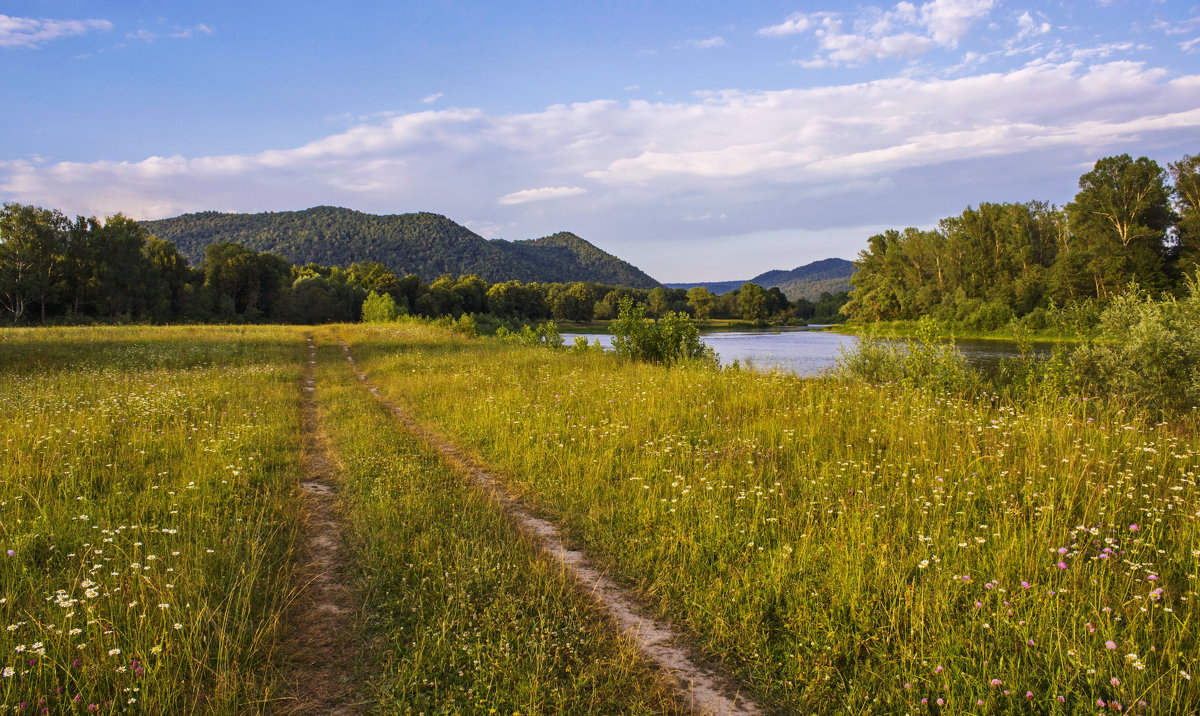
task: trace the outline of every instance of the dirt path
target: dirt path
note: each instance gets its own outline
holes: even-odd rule
[[[287,697],[275,711],[279,714],[328,714],[347,715],[357,713],[352,704],[353,684],[349,678],[354,654],[349,636],[354,614],[352,594],[342,581],[340,573],[346,565],[342,543],[342,527],[337,495],[337,471],[330,454],[327,436],[318,414],[315,398],[316,348],[311,337],[307,337],[309,356],[302,384],[301,423],[303,448],[300,496],[302,511],[302,543],[297,581],[301,589],[289,612],[287,638],[282,647],[282,662],[287,668]]]
[[[732,691],[729,679],[696,663],[685,646],[681,632],[671,625],[646,615],[644,609],[627,590],[605,576],[604,572],[581,551],[569,549],[564,545],[558,529],[553,523],[535,516],[502,484],[483,467],[460,451],[444,437],[426,428],[399,406],[385,399],[357,366],[348,345],[339,339],[346,357],[360,381],[374,397],[393,414],[404,427],[441,451],[447,459],[465,472],[480,486],[491,494],[522,531],[568,570],[609,616],[627,639],[675,680],[683,693],[684,699],[696,713],[714,716],[760,714],[761,710],[753,701]]]

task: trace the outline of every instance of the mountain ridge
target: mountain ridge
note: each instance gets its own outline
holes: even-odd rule
[[[697,286],[704,286],[717,295],[738,289],[745,283],[755,283],[767,289],[777,287],[792,301],[802,298],[815,301],[823,293],[835,294],[850,289],[849,279],[855,270],[853,262],[839,258],[828,258],[808,263],[790,270],[769,270],[749,279],[741,280],[682,283],[666,283],[666,287],[687,289]]]
[[[296,265],[311,263],[346,266],[357,261],[378,261],[398,275],[416,273],[428,282],[442,275],[474,274],[491,283],[515,280],[526,282],[561,282],[586,281],[643,288],[659,286],[659,282],[631,264],[568,232],[522,241],[488,240],[443,215],[427,212],[379,215],[338,207],[320,206],[298,211],[247,213],[199,212],[158,220],[138,222],[161,239],[173,241],[192,266],[200,266],[208,244],[226,241],[277,254]]]

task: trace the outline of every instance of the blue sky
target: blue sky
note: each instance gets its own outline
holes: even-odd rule
[[[1200,151],[1200,2],[961,0],[864,4],[825,2],[361,2],[42,2],[0,2],[0,199],[61,208],[69,213],[157,218],[198,210],[261,211],[339,205],[376,213],[438,211],[490,238],[521,239],[569,229],[666,281],[737,279],[830,256],[854,257],[869,235],[887,227],[926,226],[982,201],[1071,200],[1078,178],[1098,157],[1125,152],[1166,163]]]

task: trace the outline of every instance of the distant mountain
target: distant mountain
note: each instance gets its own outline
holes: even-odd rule
[[[294,264],[348,265],[360,261],[377,261],[399,275],[416,273],[428,282],[444,274],[455,276],[474,273],[487,281],[558,282],[586,281],[648,289],[660,284],[635,266],[605,252],[574,234],[564,232],[537,239],[523,241],[487,240],[444,216],[426,212],[392,215],[374,215],[343,208],[322,206],[300,211],[248,214],[204,212],[140,223],[157,236],[173,242],[193,266],[201,265],[207,245],[219,242],[232,242],[280,255]]]
[[[838,258],[827,258],[788,271],[774,270],[765,272],[753,278],[744,280],[688,283],[670,283],[665,285],[671,288],[691,288],[695,286],[704,286],[714,293],[720,294],[738,289],[746,282],[754,283],[766,288],[778,287],[792,301],[802,297],[811,300],[816,300],[823,293],[827,292],[833,294],[850,289],[849,279],[855,270],[852,262]]]

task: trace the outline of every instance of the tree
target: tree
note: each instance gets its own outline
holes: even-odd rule
[[[647,308],[650,316],[656,318],[663,316],[670,308],[669,298],[667,290],[663,286],[659,286],[652,289],[649,293],[647,300],[648,304]]]
[[[1191,273],[1200,263],[1200,154],[1196,155],[1186,155],[1179,161],[1168,165],[1173,185],[1172,191],[1178,216],[1176,227],[1176,253],[1180,272],[1186,275]]]
[[[761,286],[748,282],[743,285],[739,294],[739,302],[742,317],[746,320],[762,321],[765,316],[766,293]]]
[[[1134,160],[1127,154],[1099,159],[1092,170],[1079,178],[1079,191],[1068,208],[1071,232],[1081,239],[1088,250],[1096,297],[1104,300],[1122,289],[1132,280],[1154,293],[1165,287],[1166,281],[1162,262],[1165,251],[1166,230],[1172,224],[1173,214],[1163,171],[1156,162],[1145,157]]]
[[[30,302],[39,304],[42,323],[46,317],[47,304],[53,299],[56,287],[63,281],[64,254],[71,225],[62,212],[9,202],[0,209],[0,300],[6,310],[13,314],[14,323],[20,319]]]
[[[587,323],[591,321],[594,313],[595,303],[590,289],[581,281],[570,285],[559,291],[554,295],[552,309],[554,318],[581,323]]]
[[[394,273],[382,263],[370,261],[352,263],[348,270],[352,280],[359,284],[364,290],[381,294],[390,294],[394,298],[402,289],[400,281]]]
[[[710,317],[715,300],[715,296],[707,287],[701,286],[691,288],[687,292],[687,298],[688,304],[692,309],[697,320],[706,320]]]

